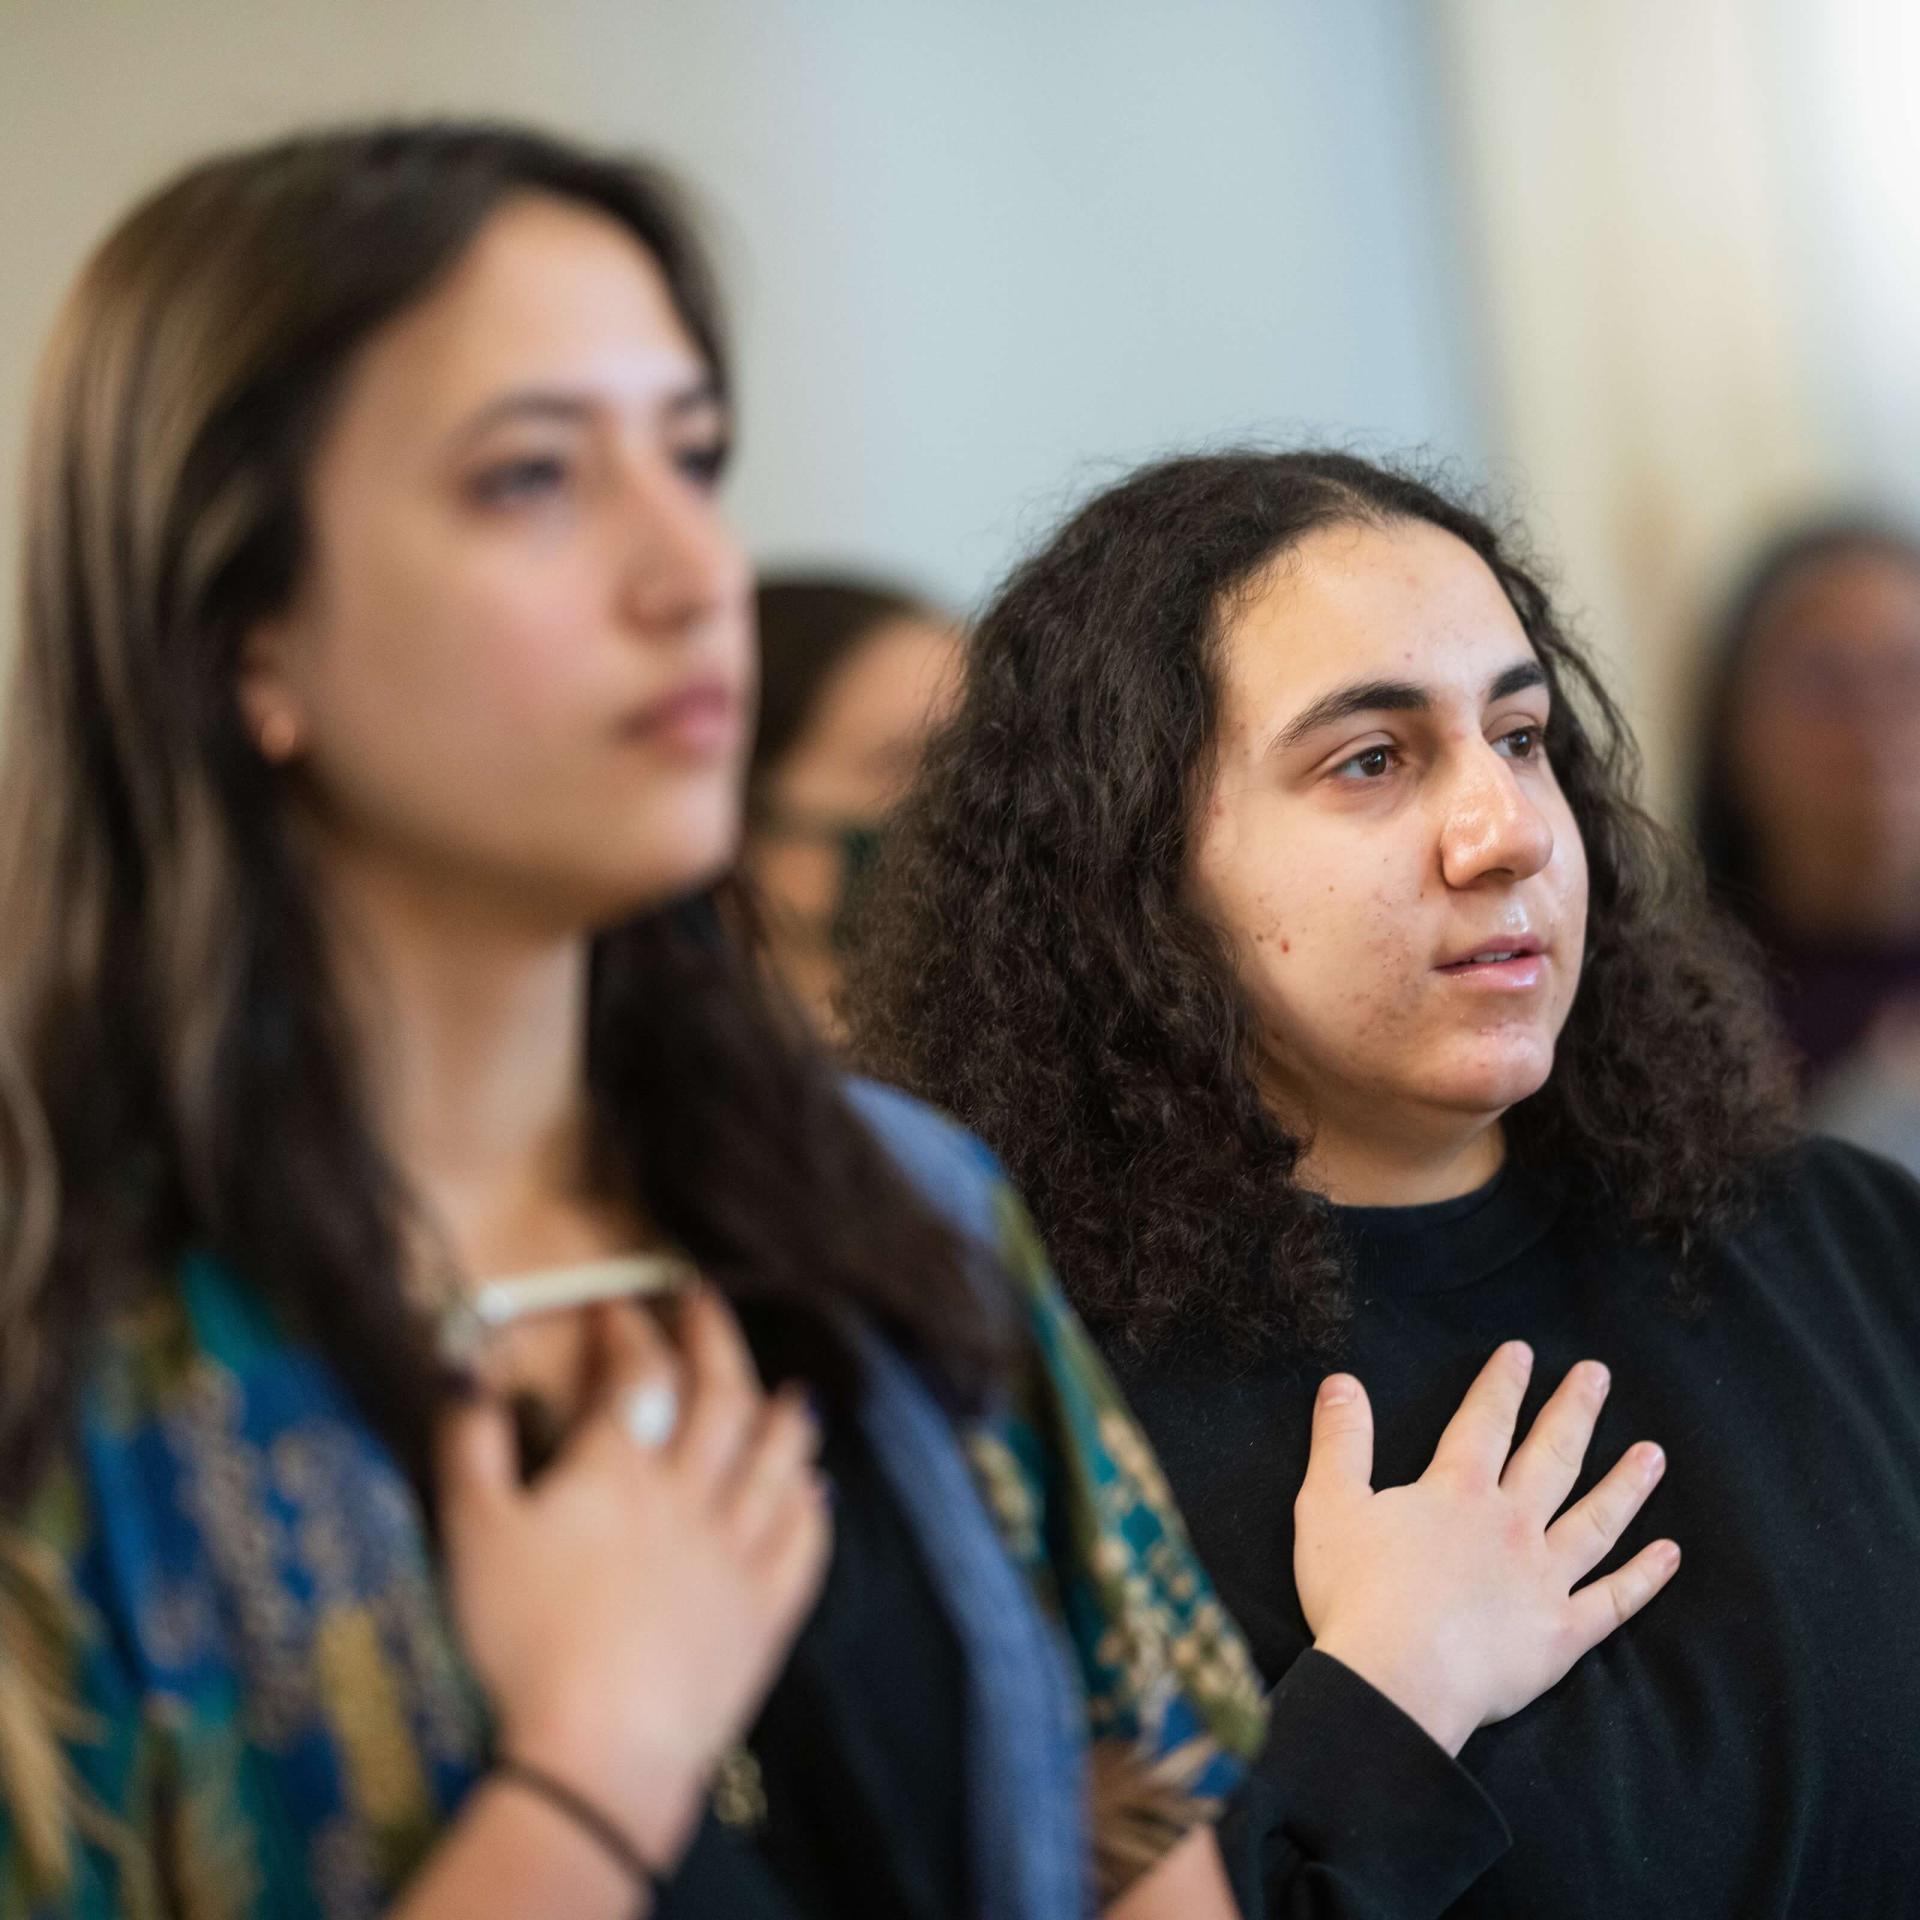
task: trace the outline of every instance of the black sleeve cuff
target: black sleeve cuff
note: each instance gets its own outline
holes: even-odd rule
[[[655,1910],[656,1920],[803,1920],[797,1908],[778,1883],[758,1852],[707,1810],[693,1841],[669,1880],[659,1887]]]
[[[1499,1811],[1474,1779],[1396,1705],[1337,1660],[1311,1649],[1301,1654],[1271,1694],[1268,1744],[1220,1823],[1220,1843],[1243,1913],[1266,1919],[1428,1920],[1444,1911],[1508,1849],[1512,1837]]]

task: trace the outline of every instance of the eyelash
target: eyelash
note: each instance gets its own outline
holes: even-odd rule
[[[1545,727],[1529,725],[1510,730],[1495,743],[1497,747],[1505,747],[1524,738],[1531,743],[1525,753],[1514,753],[1509,756],[1525,764],[1543,758],[1546,744]],[[1336,765],[1331,771],[1336,775],[1341,775],[1367,761],[1382,757],[1396,765],[1402,758],[1399,748],[1383,743],[1359,751]],[[1377,775],[1361,775],[1361,783],[1372,783],[1384,778],[1390,766]]]
[[[710,490],[716,486],[724,467],[728,451],[726,443],[717,441],[708,445],[684,449],[675,456],[677,465],[684,476],[693,484],[703,490]]]
[[[507,505],[554,493],[564,485],[570,474],[569,462],[556,455],[538,455],[506,461],[480,474],[472,485],[475,498],[483,505]],[[702,491],[711,491],[717,484],[726,460],[727,448],[723,441],[682,450],[673,455],[674,464],[685,480]]]
[[[1382,756],[1396,763],[1400,757],[1398,749],[1385,745],[1377,745],[1358,752],[1340,763],[1332,770],[1335,775],[1345,774],[1349,768],[1359,768],[1362,763]],[[1362,775],[1363,780],[1370,781],[1384,776]]]
[[[555,455],[523,457],[503,462],[481,473],[473,483],[473,495],[482,505],[504,505],[554,491],[567,477],[567,464]]]

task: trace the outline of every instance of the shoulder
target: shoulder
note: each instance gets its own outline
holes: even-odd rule
[[[1866,1294],[1920,1302],[1920,1181],[1899,1165],[1865,1149],[1831,1138],[1811,1136],[1768,1162],[1759,1173],[1759,1203],[1751,1217],[1733,1232],[1728,1250],[1773,1273],[1817,1272],[1825,1289],[1844,1285]]]
[[[926,1202],[967,1238],[993,1243],[1001,1238],[1007,1182],[999,1163],[983,1142],[953,1119],[897,1088],[850,1074],[840,1082],[844,1099]]]
[[[1762,1217],[1779,1224],[1823,1225],[1850,1238],[1873,1239],[1891,1237],[1920,1257],[1920,1183],[1909,1170],[1878,1154],[1838,1139],[1814,1134],[1768,1163],[1761,1174]]]

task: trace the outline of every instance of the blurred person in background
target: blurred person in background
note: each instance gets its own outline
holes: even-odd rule
[[[1760,938],[1772,966],[1783,1021],[1803,1064],[1812,1114],[1819,1124],[1920,1168],[1920,538],[1888,521],[1857,515],[1790,528],[1760,554],[1733,593],[1711,651],[1693,822],[1716,896]]]
[[[1450,1423],[1433,1469],[1464,1496],[1575,1505],[1546,1531],[1541,1586],[1667,1564],[1657,1533],[1676,1534],[1687,1563],[1663,1597],[1524,1711],[1475,1715],[1449,1697],[1471,1662],[1440,1663],[1437,1690],[1359,1659],[1351,1713],[1374,1763],[1315,1803],[1290,1750],[1271,1745],[1220,1831],[1247,1912],[1294,1915],[1301,1845],[1344,1822],[1355,1914],[1412,1906],[1501,1920],[1787,1920],[1920,1913],[1920,1639],[1920,1185],[1840,1142],[1797,1139],[1793,1082],[1744,935],[1709,907],[1687,852],[1636,804],[1634,743],[1514,536],[1415,477],[1336,453],[1248,451],[1159,463],[1094,498],[1017,568],[972,629],[961,705],[895,820],[847,984],[855,1058],[956,1115],[1003,1158],[1155,1448],[1210,1572],[1284,1704],[1352,1625],[1323,1587],[1341,1537],[1305,1542],[1330,1395],[1345,1391],[1361,1460],[1396,1482],[1426,1463],[1459,1388],[1500,1339],[1510,1408],[1556,1389],[1601,1407],[1596,1468],[1629,1440],[1672,1446],[1635,1445],[1607,1473],[1505,1453],[1506,1415],[1463,1450]],[[1444,1531],[1427,1548],[1433,1578],[1452,1561]],[[1660,1487],[1638,1521],[1614,1500]]]
[[[0,1912],[46,1916],[683,1916],[916,1920],[1218,1920],[1232,1908],[1210,1822],[1265,1736],[1247,1648],[1196,1564],[1153,1459],[1057,1290],[1019,1203],[978,1143],[907,1098],[846,1077],[783,1018],[723,930],[742,813],[753,668],[748,573],[714,496],[733,430],[718,303],[673,192],[648,168],[494,125],[431,124],[321,133],[203,162],[145,201],[102,243],[67,302],[43,367],[27,472],[25,606],[0,776]],[[1464,1511],[1439,1484],[1376,1502],[1356,1465],[1353,1408],[1332,1403],[1301,1538],[1339,1546],[1352,1656],[1432,1684],[1466,1658],[1465,1711],[1510,1710],[1613,1626],[1616,1603],[1538,1643],[1510,1631],[1541,1529],[1492,1502]],[[1335,1688],[1290,1715],[1302,1775],[1374,1765]],[[1521,1445],[1530,1460],[1582,1456],[1592,1408],[1567,1399]],[[1497,1366],[1461,1409],[1468,1430],[1513,1429]],[[1452,1544],[1444,1578],[1421,1550],[1438,1523]]]
[[[926,740],[947,713],[958,678],[960,636],[953,623],[920,598],[889,584],[830,573],[786,573],[763,578],[756,595],[761,666],[760,709],[750,769],[743,870],[754,884],[761,939],[777,974],[827,1037],[838,1037],[834,1004],[844,953],[889,811],[915,775]]]

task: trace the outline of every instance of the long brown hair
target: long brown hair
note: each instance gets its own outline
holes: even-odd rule
[[[59,323],[41,381],[26,483],[25,617],[0,774],[0,1507],[15,1512],[58,1441],[101,1314],[166,1275],[189,1246],[220,1256],[337,1366],[396,1455],[424,1487],[432,1397],[425,1329],[403,1295],[400,1244],[408,1198],[374,1135],[329,973],[323,930],[269,771],[242,728],[234,684],[242,635],[288,599],[305,563],[302,479],[345,368],[368,335],[431,291],[502,202],[526,192],[558,195],[618,220],[658,263],[681,316],[725,391],[726,358],[713,284],[671,185],[651,169],[515,128],[437,123],[323,132],[202,163],[136,209],[91,260]],[[731,1295],[790,1330],[813,1328],[823,1367],[845,1306],[891,1329],[961,1401],[985,1387],[997,1335],[948,1235],[842,1100],[840,1076],[763,992],[706,894],[641,917],[595,941],[587,1042],[597,1160]]]
[[[895,822],[843,1000],[857,1049],[871,1067],[950,1110],[998,1152],[1027,1201],[1077,1306],[1117,1344],[1138,1348],[1179,1335],[1209,1336],[1241,1351],[1280,1339],[1332,1344],[1345,1307],[1345,1264],[1323,1206],[1295,1182],[1301,1144],[1266,1108],[1256,1078],[1259,1039],[1222,935],[1191,908],[1186,882],[1190,821],[1213,760],[1219,640],[1239,592],[1276,557],[1322,526],[1426,521],[1465,542],[1500,582],[1552,689],[1549,755],[1587,849],[1591,900],[1582,981],[1548,1084],[1508,1118],[1515,1160],[1554,1171],[1606,1222],[1686,1252],[1739,1214],[1757,1161],[1788,1138],[1791,1090],[1744,940],[1708,910],[1693,863],[1636,802],[1637,756],[1624,722],[1513,537],[1419,478],[1339,453],[1246,451],[1168,461],[1142,470],[1086,505],[1007,581],[974,630],[961,705]]]

